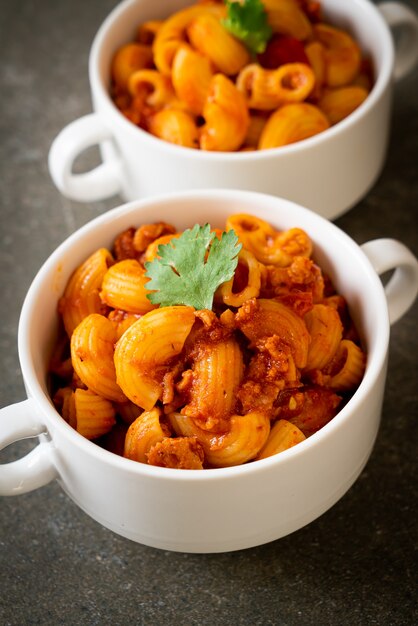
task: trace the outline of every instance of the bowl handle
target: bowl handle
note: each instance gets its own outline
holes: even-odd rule
[[[63,195],[73,200],[84,202],[96,201],[104,199],[121,192],[121,162],[116,157],[101,164],[89,172],[81,174],[72,174],[72,167],[75,160],[84,150],[101,142],[113,139],[113,135],[98,113],[92,113],[76,120],[64,128],[54,140],[49,151],[48,162],[49,170],[54,183]]]
[[[17,495],[25,493],[47,484],[58,475],[53,459],[53,442],[42,442],[29,453],[22,458],[13,462],[0,465],[0,495]],[[24,438],[33,437],[47,432],[46,426],[39,421],[33,401],[29,399],[0,409],[0,450],[12,443]]]
[[[386,2],[377,6],[393,33],[395,41],[395,60],[393,76],[395,81],[400,80],[412,70],[418,61],[418,15],[408,7],[399,2]]]
[[[391,325],[400,319],[413,304],[418,292],[418,260],[406,246],[397,240],[391,239],[377,239],[366,243],[361,246],[362,250],[366,255],[376,272],[380,275],[388,271],[394,270],[393,274],[384,288],[388,305],[389,319]]]

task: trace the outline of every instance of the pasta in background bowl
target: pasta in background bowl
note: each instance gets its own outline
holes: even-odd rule
[[[53,180],[62,193],[71,199],[90,202],[118,194],[128,200],[174,191],[204,188],[240,188],[284,197],[314,210],[326,218],[333,218],[345,212],[363,197],[379,175],[385,159],[389,130],[393,78],[399,79],[412,69],[418,57],[418,17],[400,3],[383,4],[379,10],[368,0],[345,2],[338,0],[322,0],[321,5],[326,22],[351,34],[373,66],[374,84],[367,98],[353,113],[327,130],[298,142],[272,149],[235,152],[222,152],[187,148],[164,141],[135,126],[117,109],[110,95],[112,61],[119,49],[135,39],[138,24],[155,20],[161,20],[190,5],[190,0],[126,0],[113,10],[97,33],[90,52],[89,70],[94,112],[68,125],[53,142],[49,155],[49,168]],[[81,175],[72,172],[73,161],[86,147],[100,144],[103,162],[98,168]],[[222,74],[217,74],[214,87],[217,93],[234,91],[234,85]],[[163,109],[158,117],[153,117],[154,133],[159,134],[166,125],[170,111]],[[153,101],[163,98],[168,77],[162,76],[158,88],[152,94]],[[184,49],[177,62],[194,68],[193,54]],[[278,7],[295,5],[297,0],[274,0]],[[256,82],[255,76],[243,76],[243,89]],[[390,29],[396,29],[400,46],[394,47]],[[301,129],[293,104],[289,104],[297,129]],[[211,106],[210,120],[219,120],[218,109]],[[251,132],[256,136],[260,129],[257,118]],[[304,102],[295,108],[306,107],[310,110],[311,104]],[[187,119],[186,111],[181,111],[180,118]],[[295,76],[301,78],[304,72],[296,72]],[[207,135],[207,142],[212,141],[212,135]],[[184,97],[184,85],[179,86]]]
[[[153,20],[138,24],[136,40],[123,46],[116,51],[111,63],[112,97],[120,111],[137,126],[164,140],[185,147],[211,151],[240,151],[272,149],[298,142],[325,131],[351,114],[365,100],[373,85],[373,69],[369,59],[363,58],[359,45],[347,31],[324,22],[320,3],[307,0],[245,0],[244,4],[212,0],[195,3],[170,15],[166,20]]]
[[[0,494],[5,495],[24,493],[56,479],[68,495],[90,516],[117,533],[144,544],[164,549],[192,552],[219,552],[246,548],[277,539],[307,524],[331,507],[350,487],[362,470],[372,450],[379,425],[385,382],[390,323],[400,318],[414,300],[418,289],[418,262],[407,248],[395,240],[376,240],[359,247],[339,229],[313,212],[276,197],[240,191],[209,190],[169,195],[131,203],[113,210],[89,223],[71,236],[51,255],[34,280],[25,300],[19,324],[19,355],[28,399],[0,411],[0,442],[2,446],[27,436],[39,435],[40,443],[30,454],[13,463],[0,466]],[[95,251],[110,247],[116,236],[136,224],[150,224],[157,218],[166,224],[175,223],[180,232],[193,224],[203,224],[209,220],[213,228],[223,228],[226,219],[241,214],[248,214],[265,221],[281,232],[297,227],[310,234],[313,246],[313,257],[348,303],[351,316],[367,355],[367,364],[363,379],[351,399],[328,424],[302,442],[278,454],[241,465],[201,470],[160,467],[124,458],[100,447],[80,434],[58,414],[51,399],[48,381],[49,364],[58,336],[58,304],[73,273]],[[396,269],[389,283],[384,289],[377,272]],[[111,274],[107,280],[106,299],[110,301],[117,294]],[[104,357],[108,349],[106,341],[99,346]],[[107,383],[105,367],[100,382]],[[70,314],[67,324],[75,323]]]

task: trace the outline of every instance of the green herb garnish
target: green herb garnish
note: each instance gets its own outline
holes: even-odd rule
[[[227,18],[222,21],[223,26],[233,35],[237,38],[241,40],[252,53],[261,53],[265,51],[268,42],[272,35],[272,29],[268,23],[267,14],[261,0],[226,0],[227,14]]]
[[[222,233],[221,240],[216,237],[208,223],[202,227],[196,224],[192,229],[185,230],[179,238],[173,238],[168,244],[158,246],[158,257],[150,262],[145,263],[146,275],[150,280],[147,284],[147,289],[151,291],[147,296],[151,302],[162,306],[179,305],[187,305],[192,306],[196,309],[211,309],[215,292],[218,286],[232,278],[238,263],[238,254],[242,246],[238,242],[238,238],[233,230]]]

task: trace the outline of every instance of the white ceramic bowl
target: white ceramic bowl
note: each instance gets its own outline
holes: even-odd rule
[[[127,200],[173,191],[202,188],[240,188],[277,195],[309,207],[325,217],[332,219],[345,212],[363,197],[378,177],[385,159],[389,130],[393,78],[399,79],[412,68],[418,57],[418,19],[412,11],[398,2],[384,3],[378,9],[368,0],[321,0],[328,21],[352,32],[365,52],[373,59],[376,75],[375,86],[366,101],[349,117],[325,132],[298,143],[276,149],[242,153],[215,153],[180,147],[163,141],[136,127],[117,110],[109,96],[110,64],[114,53],[123,44],[133,39],[136,25],[145,20],[166,17],[178,9],[190,4],[190,0],[125,0],[112,11],[97,33],[90,52],[89,70],[94,112],[72,123],[61,132],[52,144],[49,156],[49,168],[53,181],[62,193],[73,200],[92,201],[103,199],[117,193]],[[76,175],[72,173],[73,162],[83,150],[94,144],[100,144],[104,163],[90,172]],[[394,49],[390,28],[397,30],[399,45]]]
[[[363,468],[371,452],[378,429],[385,382],[390,322],[396,321],[414,301],[418,287],[418,262],[404,245],[394,240],[376,240],[359,247],[338,228],[313,212],[276,197],[241,191],[211,190],[170,195],[131,203],[110,211],[89,223],[71,236],[50,256],[32,283],[23,306],[19,327],[19,356],[28,399],[0,410],[0,447],[24,437],[39,435],[41,443],[26,456],[12,463],[0,465],[0,495],[22,494],[56,479],[67,494],[90,516],[113,531],[140,543],[165,549],[190,552],[214,552],[235,550],[261,544],[281,537],[309,523],[329,508],[348,490]],[[88,255],[101,246],[110,246],[115,236],[128,227],[161,219],[174,224],[180,229],[208,221],[214,226],[223,226],[227,215],[237,212],[253,213],[281,229],[297,226],[306,230],[314,241],[314,257],[331,277],[338,291],[346,297],[368,355],[365,377],[354,396],[332,421],[304,442],[276,456],[237,467],[207,470],[176,470],[145,465],[117,456],[82,437],[61,418],[50,400],[47,387],[47,367],[57,328],[57,302],[71,273]],[[384,290],[377,273],[394,268],[396,272]]]

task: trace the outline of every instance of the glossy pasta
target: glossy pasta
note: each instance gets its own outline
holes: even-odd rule
[[[59,303],[59,310],[62,316],[65,328],[70,337],[74,330],[81,321],[90,314],[95,313],[101,313],[103,310],[103,304],[100,299],[99,293],[103,279],[109,267],[113,261],[111,253],[107,250],[103,248],[93,253],[85,262],[80,265],[67,284],[64,294]]]
[[[158,138],[182,147],[211,151],[245,151],[277,148],[307,139],[324,131],[343,120],[362,104],[373,86],[371,63],[363,54],[353,35],[337,25],[328,23],[318,2],[291,0],[261,0],[270,32],[264,52],[256,54],[227,29],[228,9],[222,0],[202,0],[173,13],[163,20],[151,20],[138,25],[136,40],[125,44],[114,52],[110,69],[112,98],[116,106],[129,121]]]
[[[315,76],[309,65],[300,63],[288,63],[275,70],[264,69],[258,64],[247,65],[239,74],[237,78],[237,87],[244,95],[249,109],[263,111],[274,111],[285,104],[304,101],[312,91],[315,81]]]
[[[103,278],[102,287],[100,294],[101,301],[116,309],[121,309],[127,312],[142,314],[146,313],[154,308],[147,297],[148,291],[146,287],[148,280],[145,276],[145,272],[142,266],[134,259],[126,259],[115,264],[109,268]]]
[[[75,329],[71,337],[71,358],[75,373],[86,387],[104,398],[118,402],[122,402],[126,399],[123,392],[116,382],[116,373],[114,361],[114,345],[116,341],[116,333],[114,327],[107,317],[97,314],[91,314],[85,318]]]
[[[127,397],[135,404],[148,411],[152,409],[162,396],[162,388],[161,381],[170,361],[182,351],[186,339],[194,322],[194,313],[192,307],[164,307],[149,312],[133,324],[122,336],[117,343],[114,356],[114,362],[116,370],[116,379]]]
[[[222,228],[211,229],[217,244],[233,229],[241,245],[232,279],[222,282],[214,293],[212,310],[183,304],[162,306],[150,303],[146,272],[149,264],[165,252],[159,245],[171,246],[184,235],[172,226],[161,222],[132,227],[116,236],[113,251],[100,249],[79,266],[70,278],[63,297],[71,303],[80,294],[79,308],[70,309],[60,302],[63,330],[51,360],[54,403],[67,423],[85,437],[136,462],[178,469],[206,469],[231,466],[261,460],[297,446],[327,424],[361,383],[367,358],[360,344],[343,296],[337,293],[314,259],[315,250],[308,233],[297,227],[281,231],[259,218],[246,214],[230,214]],[[89,313],[90,291],[94,294],[94,311]]]

